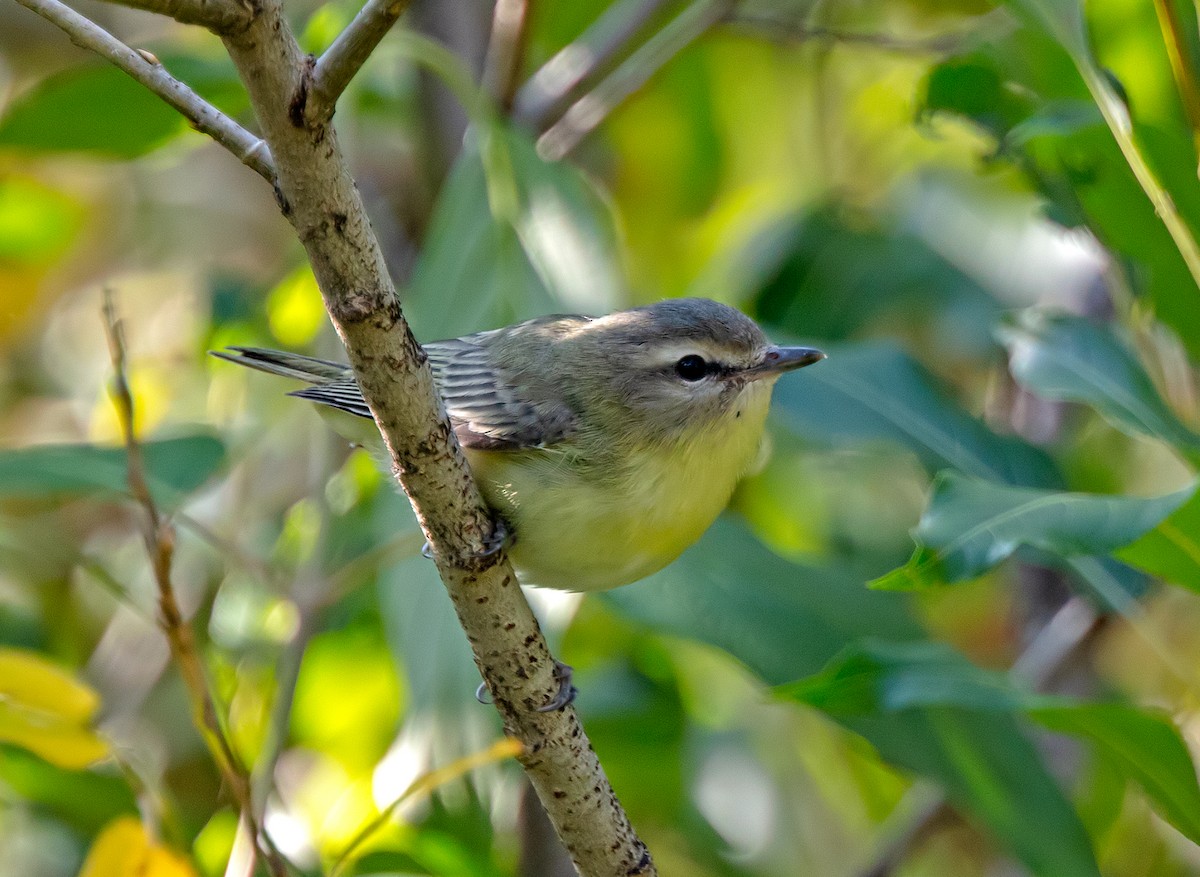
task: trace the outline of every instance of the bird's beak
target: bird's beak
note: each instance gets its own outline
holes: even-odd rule
[[[818,362],[826,358],[826,354],[816,348],[771,346],[767,349],[762,363],[748,370],[747,375],[752,380],[777,377],[785,372],[801,368]]]

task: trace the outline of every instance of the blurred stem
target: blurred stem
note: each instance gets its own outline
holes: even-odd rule
[[[505,113],[512,109],[520,73],[524,62],[532,0],[497,0],[494,9],[492,29],[485,61],[484,84],[494,100]]]
[[[315,66],[306,107],[310,118],[328,119],[333,115],[337,100],[372,53],[409,5],[410,0],[369,0],[356,16],[322,55]]]
[[[575,101],[561,118],[551,126],[537,141],[539,153],[547,160],[559,160],[568,154],[607,117],[616,106],[640,88],[666,64],[728,14],[738,0],[697,0],[640,47],[610,75],[604,79],[591,91]]]
[[[1150,200],[1185,262],[1196,287],[1200,290],[1200,249],[1191,230],[1177,209],[1170,195],[1161,185],[1133,138],[1132,123],[1128,109],[1098,68],[1089,60],[1072,53],[1072,58],[1130,168],[1142,189]]]
[[[971,27],[926,38],[906,38],[884,33],[849,31],[769,16],[735,11],[726,16],[725,22],[757,34],[780,41],[816,41],[824,43],[853,45],[899,53],[947,55],[959,52],[980,38],[981,32],[990,35],[995,31],[1012,29],[1016,26],[1011,16],[1001,7],[980,17]]]
[[[339,877],[353,863],[355,854],[372,836],[389,823],[399,806],[416,797],[428,795],[442,785],[459,778],[480,767],[520,755],[524,749],[521,742],[513,738],[505,737],[483,750],[460,758],[443,767],[432,770],[421,776],[359,831],[333,862],[329,870],[329,877]]]
[[[294,633],[284,648],[276,665],[275,692],[265,738],[251,775],[251,797],[255,817],[262,822],[274,783],[275,769],[286,742],[299,671],[308,642],[320,626],[329,587],[324,571],[331,524],[331,511],[325,496],[324,486],[329,474],[333,448],[332,433],[327,429],[320,429],[312,458],[314,470],[308,495],[315,497],[318,521],[316,534],[309,555],[295,575],[292,597],[299,619]]]
[[[167,638],[173,658],[179,667],[190,700],[193,722],[206,744],[223,780],[252,832],[270,872],[275,877],[287,877],[286,867],[276,851],[271,848],[252,813],[248,775],[230,745],[221,725],[209,684],[196,648],[192,629],[182,616],[171,576],[176,538],[174,527],[161,513],[148,485],[140,443],[137,435],[135,403],[128,384],[123,326],[117,314],[111,290],[105,288],[103,312],[113,369],[110,393],[122,431],[127,453],[127,480],[131,493],[144,511],[143,538],[159,594],[159,623]]]
[[[148,52],[131,48],[98,25],[56,0],[15,0],[19,3],[63,30],[75,45],[100,55],[151,91],[191,122],[193,127],[212,138],[271,184],[275,183],[275,173],[270,152],[264,141],[243,128],[166,71],[157,58]],[[104,108],[97,108],[96,113],[104,113]]]
[[[629,52],[632,45],[644,35],[651,24],[669,7],[676,4],[678,0],[619,0],[607,8],[601,16],[578,38],[558,52],[532,75],[516,94],[514,104],[517,117],[539,132],[544,131],[556,121],[570,100],[615,66],[618,59]]]
[[[1041,629],[1012,665],[1009,673],[1039,691],[1045,690],[1078,652],[1088,644],[1101,628],[1104,617],[1083,598],[1076,596],[1067,600]],[[925,784],[919,784],[910,789],[882,829],[881,835],[885,838],[869,864],[856,872],[856,877],[889,877],[904,861],[919,841],[939,819],[951,812],[943,792]]]
[[[1154,0],[1155,9],[1163,35],[1165,46],[1180,96],[1193,135],[1193,146],[1200,151],[1200,88],[1197,84],[1194,65],[1174,0]]]

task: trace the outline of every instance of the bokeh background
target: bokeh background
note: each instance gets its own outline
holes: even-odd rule
[[[1200,874],[1200,798],[1192,753],[1200,743],[1200,506],[1188,500],[1200,441],[1193,359],[1200,350],[1200,287],[1132,168],[1175,205],[1185,236],[1200,223],[1196,146],[1200,38],[1190,2],[937,0],[531,3],[521,83],[570,45],[645,12],[647,21],[588,90],[601,110],[595,131],[576,130],[526,84],[511,121],[481,98],[491,4],[418,0],[339,103],[338,128],[419,339],[444,338],[554,311],[596,312],[690,293],[718,298],[755,315],[776,339],[820,344],[830,360],[784,380],[775,397],[772,462],[740,487],[730,512],[679,562],[650,581],[587,599],[534,593],[558,654],[576,668],[581,715],[615,787],[665,875],[1176,877]],[[147,875],[224,875],[238,819],[190,717],[184,690],[158,627],[138,508],[126,495],[100,298],[110,288],[125,322],[130,378],[155,490],[178,530],[174,577],[236,750],[253,771],[270,836],[300,874],[325,874],[360,830],[419,777],[495,742],[499,720],[471,697],[479,678],[405,502],[363,452],[350,450],[285,383],[208,358],[206,351],[237,343],[340,356],[302,252],[264,183],[147,94],[15,3],[0,1],[0,669],[0,875],[77,875],[97,839],[140,854]],[[497,762],[416,797],[342,864],[355,874],[548,875],[565,873],[514,762]],[[215,37],[142,13],[89,2],[78,7],[252,127],[241,86]],[[307,50],[320,52],[357,10],[353,2],[298,0],[288,10]],[[83,699],[73,711],[27,691],[47,666],[59,668],[43,689]],[[1131,504],[1075,504],[1062,491],[1132,496]],[[93,849],[92,875],[134,874]]]

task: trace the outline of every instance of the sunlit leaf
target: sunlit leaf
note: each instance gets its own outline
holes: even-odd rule
[[[617,268],[615,235],[606,208],[584,176],[569,165],[542,161],[526,134],[498,125],[474,131],[440,195],[406,301],[406,310],[422,337],[446,337],[501,325],[553,311],[602,312],[616,303],[621,285]]]
[[[1062,556],[1107,554],[1147,533],[1194,494],[1194,485],[1176,493],[1148,499],[1048,491],[999,485],[947,472],[939,473],[927,508],[914,534],[918,546],[906,565],[871,583],[881,589],[904,589],[959,581],[981,575],[1007,558],[1023,544]]]
[[[783,423],[804,439],[842,447],[850,443],[879,442],[898,444],[913,451],[930,471],[951,467],[974,476],[1014,484],[1054,486],[1062,482],[1049,457],[1016,437],[999,435],[966,412],[935,386],[933,379],[921,365],[894,345],[874,343],[828,349],[829,359],[816,368],[804,372],[799,379],[781,381],[775,391],[775,409]]]
[[[866,640],[848,648],[817,675],[776,688],[781,698],[802,702],[841,717],[867,716],[936,707],[983,713],[1023,713],[1052,730],[1084,738],[1095,747],[1097,754],[1143,788],[1157,811],[1193,841],[1200,837],[1200,792],[1195,767],[1178,731],[1166,715],[1119,703],[1087,703],[1046,696],[1021,687],[1002,674],[978,668],[946,644],[936,643],[891,643]]]
[[[82,768],[108,755],[108,744],[90,728],[90,721],[99,705],[99,699],[94,691],[36,653],[6,648],[0,650],[0,740],[24,748],[61,767]]]
[[[196,877],[194,868],[184,857],[151,839],[147,834],[140,820],[133,817],[122,817],[109,824],[93,844],[78,877]]]
[[[1118,550],[1117,555],[1120,559],[1175,584],[1200,592],[1200,494],[1198,494],[1136,541]]]
[[[127,468],[125,448],[90,445],[48,445],[39,447],[0,451],[0,497],[28,497],[115,492],[127,492]],[[143,446],[146,474],[152,492],[159,501],[175,503],[207,481],[225,460],[225,446],[219,439],[208,435],[195,435],[147,442]]]
[[[1081,402],[1092,406],[1117,427],[1127,432],[1154,437],[1185,449],[1200,450],[1200,436],[1185,426],[1161,398],[1148,375],[1132,351],[1118,339],[1112,330],[1081,317],[1028,310],[998,330],[998,336],[1009,350],[1011,371],[1016,380],[1032,392],[1047,399]]]

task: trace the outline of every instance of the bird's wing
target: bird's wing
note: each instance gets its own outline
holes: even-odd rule
[[[574,417],[563,405],[536,406],[520,394],[491,361],[485,342],[491,332],[425,345],[438,387],[445,401],[459,439],[464,447],[487,450],[513,450],[525,448],[543,448],[561,441],[573,430]]]
[[[518,395],[490,363],[484,342],[490,333],[425,344],[437,386],[445,402],[460,443],[467,448],[490,450],[511,450],[549,446],[563,439],[572,430],[573,416],[564,407],[543,411]],[[325,380],[289,394],[367,418],[372,415],[348,366],[343,366],[344,372],[331,380]],[[330,376],[313,374],[294,375],[312,380]]]

